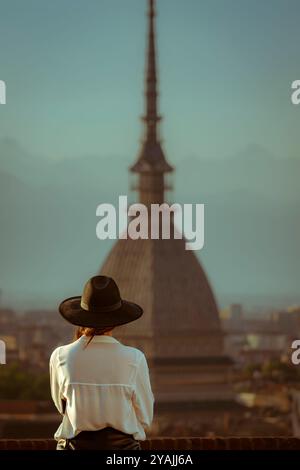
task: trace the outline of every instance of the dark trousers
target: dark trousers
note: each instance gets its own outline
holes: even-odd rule
[[[139,441],[135,440],[132,435],[127,434],[110,427],[107,427],[98,431],[81,431],[78,435],[71,439],[60,439],[57,445],[57,450],[142,450]]]

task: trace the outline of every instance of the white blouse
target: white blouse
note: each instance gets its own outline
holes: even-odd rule
[[[99,430],[106,427],[112,427],[131,435],[138,440],[146,440],[145,429],[151,425],[153,416],[154,397],[151,388],[148,365],[144,354],[138,349],[121,344],[117,339],[106,335],[100,335],[94,337],[86,347],[89,337],[83,336],[73,343],[56,348],[50,357],[50,378],[52,398],[58,410],[63,416],[62,422],[55,434],[55,439],[71,439],[82,431]],[[66,400],[65,413],[62,400]]]

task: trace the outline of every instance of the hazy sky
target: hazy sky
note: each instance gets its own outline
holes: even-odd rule
[[[7,83],[7,105],[0,107],[0,137],[14,137],[29,151],[41,156],[59,158],[93,154],[101,156],[118,155],[136,155],[140,126],[138,119],[143,107],[142,97],[146,24],[145,19],[146,1],[142,0],[0,0],[0,78]],[[161,111],[166,118],[163,125],[163,134],[170,159],[174,161],[193,155],[204,158],[225,157],[252,143],[261,144],[280,157],[299,156],[300,126],[300,107],[292,107],[290,99],[290,86],[292,81],[300,78],[299,44],[300,40],[300,1],[295,0],[157,0],[161,102]]]
[[[84,279],[98,271],[110,247],[95,238],[96,217],[95,212],[98,203],[115,201],[117,195],[128,192],[127,167],[136,158],[142,129],[139,118],[143,113],[143,91],[146,32],[146,0],[0,0],[0,79],[7,83],[7,104],[0,107],[0,209],[1,231],[0,256],[0,285],[5,303],[12,305],[34,305],[55,305],[60,297],[80,292]],[[160,108],[164,117],[162,132],[167,157],[176,167],[174,200],[206,204],[206,246],[198,255],[208,274],[219,301],[223,304],[235,301],[270,304],[288,305],[299,301],[300,254],[299,250],[300,108],[291,104],[291,83],[300,78],[300,0],[157,0],[158,11],[159,71],[161,97]]]

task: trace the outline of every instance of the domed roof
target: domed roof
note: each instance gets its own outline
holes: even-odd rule
[[[193,251],[186,250],[185,240],[172,238],[168,240],[145,240],[119,239],[109,254],[101,269],[101,274],[113,277],[120,289],[123,298],[137,303],[143,307],[144,315],[137,321],[117,328],[120,338],[127,338],[129,344],[140,347],[149,355],[155,358],[198,358],[202,356],[216,356],[223,353],[223,338],[215,299],[206,276]],[[139,201],[147,204],[164,202],[164,194],[167,189],[163,173],[173,172],[173,168],[167,161],[161,146],[157,128],[160,120],[157,107],[157,81],[155,44],[154,1],[149,0],[148,36],[145,101],[146,112],[144,117],[145,131],[142,147],[138,159],[130,170],[139,173]]]
[[[143,307],[144,315],[137,321],[118,328],[122,335],[133,337],[143,337],[150,336],[156,338],[164,336],[170,337],[179,334],[197,337],[207,335],[222,335],[216,302],[205,273],[195,255],[193,251],[185,250],[185,240],[171,238],[170,240],[143,240],[119,239],[109,254],[101,269],[101,274],[110,276],[116,280],[123,298],[137,303]],[[217,351],[216,345],[212,345]]]

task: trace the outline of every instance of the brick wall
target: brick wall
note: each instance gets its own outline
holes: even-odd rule
[[[251,438],[210,438],[192,437],[174,438],[160,437],[146,440],[142,442],[142,448],[148,450],[300,450],[300,438],[271,438],[259,437]],[[55,441],[51,439],[26,439],[22,440],[6,439],[0,439],[0,450],[54,450],[56,445]]]

